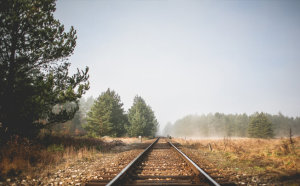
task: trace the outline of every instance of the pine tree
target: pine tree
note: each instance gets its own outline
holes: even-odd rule
[[[119,95],[109,89],[107,91],[102,93],[94,103],[91,109],[87,115],[87,123],[84,127],[91,136],[105,136],[105,135],[114,137],[118,137],[124,135],[126,131],[125,130],[124,126],[127,122],[127,118],[122,107],[123,107],[123,103],[122,103]]]
[[[0,135],[9,134],[16,134],[30,136],[36,135],[39,129],[56,124],[65,122],[72,119],[78,108],[78,100],[85,92],[89,88],[88,77],[88,68],[84,71],[79,71],[72,76],[69,76],[68,71],[70,64],[67,59],[73,54],[76,43],[77,36],[73,27],[67,32],[62,24],[54,18],[53,13],[55,10],[55,0],[1,0],[0,3],[0,92],[0,122],[3,126],[0,129]],[[68,102],[76,105],[70,109],[63,106]],[[56,108],[57,113],[52,111]]]
[[[251,119],[248,128],[248,133],[249,137],[260,138],[270,138],[274,136],[272,127],[272,123],[268,120],[267,116],[263,113],[256,113]]]
[[[134,97],[134,102],[131,108],[129,109],[128,116],[129,125],[126,127],[128,135],[131,136],[154,136],[157,131],[158,123],[153,111],[152,111],[151,107],[146,104],[144,100],[144,99],[139,96]]]

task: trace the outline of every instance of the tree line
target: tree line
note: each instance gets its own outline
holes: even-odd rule
[[[139,96],[136,96],[133,101],[133,104],[126,114],[125,112],[120,97],[115,91],[109,89],[100,95],[94,103],[87,115],[86,119],[87,121],[83,128],[87,131],[90,136],[109,136],[118,137],[126,135],[129,136],[154,136],[156,132],[158,127],[158,123],[153,111],[149,105],[147,105],[143,98]]]
[[[178,120],[174,123],[168,123],[165,127],[163,131],[163,135],[168,135],[180,137],[190,136],[191,137],[246,137],[263,138],[282,137],[291,135],[289,132],[291,128],[293,135],[300,135],[300,118],[287,117],[280,113],[273,115],[265,113],[255,113],[251,115],[243,114],[232,114],[214,113],[216,114],[198,115],[189,115],[182,118]]]
[[[86,100],[83,97],[80,101],[79,109],[75,116],[72,120],[61,125],[54,126],[53,129],[58,133],[62,133],[72,135],[87,135],[92,137],[109,136],[116,137],[127,136],[131,137],[144,136],[154,136],[158,129],[158,123],[153,111],[151,107],[147,105],[144,99],[139,96],[135,96],[134,100],[132,105],[127,112],[124,111],[122,102],[119,95],[113,90],[108,89],[104,92],[95,100],[91,97]]]

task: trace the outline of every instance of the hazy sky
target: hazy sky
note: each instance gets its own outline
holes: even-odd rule
[[[77,31],[78,38],[74,55],[70,59],[73,68],[89,66],[91,87],[86,96],[97,97],[108,88],[115,90],[121,97],[126,110],[132,105],[134,96],[138,94],[152,107],[162,127],[168,121],[173,122],[188,114],[206,114],[211,112],[236,113],[246,113],[251,114],[256,111],[262,111],[275,114],[280,111],[287,116],[300,116],[300,1],[284,0],[240,0],[208,1],[194,0],[58,0],[55,16],[69,29],[72,24]]]

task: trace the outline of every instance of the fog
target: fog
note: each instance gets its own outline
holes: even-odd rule
[[[250,120],[252,116],[248,116],[247,114],[230,114],[214,113],[216,114],[198,115],[189,115],[182,118],[178,120],[174,123],[169,123],[165,126],[163,130],[162,135],[192,139],[207,138],[222,138],[226,137],[239,138],[248,137],[248,129]],[[288,137],[291,128],[293,135],[300,136],[300,117],[294,118],[285,116],[279,113],[275,115],[266,114],[269,120],[272,124],[272,129],[274,132],[274,137]]]
[[[90,96],[97,97],[108,88],[115,90],[121,97],[125,110],[131,107],[134,96],[141,95],[152,108],[162,128],[169,121],[173,123],[180,118],[190,114],[203,114],[219,112],[228,114],[233,113],[246,113],[250,115],[256,111],[274,114],[281,112],[288,116],[300,116],[300,75],[299,71],[300,67],[300,1],[199,1],[189,0],[155,1],[113,1],[109,0],[89,1],[58,0],[55,15],[68,29],[72,24],[77,32],[78,37],[74,55],[70,56],[71,68],[75,73],[77,68],[90,67],[90,89],[87,93],[86,98]]]

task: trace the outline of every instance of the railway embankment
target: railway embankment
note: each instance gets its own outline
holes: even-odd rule
[[[190,157],[193,161],[202,166],[202,168],[218,181],[224,180],[239,185],[299,185],[300,181],[300,137],[292,138],[292,141],[288,138],[274,139],[251,139],[247,138],[241,139],[228,138],[218,139],[177,139],[172,140],[180,145],[180,149]]]
[[[108,138],[94,139],[63,137],[51,137],[49,145],[44,143],[49,143],[45,139],[37,143],[20,138],[11,140],[2,146],[1,151],[1,164],[0,185],[83,185],[88,181],[94,179],[102,179],[106,176],[114,177],[116,174],[114,167],[121,169],[139,154],[143,149],[147,147],[152,140],[143,139],[142,143],[138,138]]]
[[[242,139],[194,140],[172,139],[171,141],[183,152],[213,178],[217,182],[221,184],[252,185],[296,185],[300,182],[299,169],[300,162],[299,158],[300,142],[300,138],[293,138],[294,143],[290,144],[288,139],[270,139],[266,140],[258,139]],[[20,170],[19,173],[17,168],[9,167],[14,171],[8,172],[6,176],[1,178],[0,185],[84,185],[92,181],[103,180],[103,183],[107,183],[111,180],[154,141],[154,139],[141,142],[136,138],[118,139],[111,138],[107,139],[101,139],[102,146],[97,149],[93,148],[88,149],[84,147],[75,149],[64,147],[63,152],[60,146],[56,146],[49,144],[49,148],[43,149],[46,153],[54,155],[57,161],[49,162],[42,165],[38,165],[29,171]],[[149,156],[148,160],[142,164],[137,165],[136,176],[133,175],[132,184],[136,182],[142,182],[147,179],[150,180],[159,178],[167,180],[173,179],[163,173],[173,173],[178,179],[181,175],[181,183],[187,183],[190,171],[183,167],[189,167],[182,161],[176,170],[171,164],[169,168],[167,160],[175,156],[173,151],[168,150],[166,144],[162,144],[161,148],[155,149],[153,154]],[[15,153],[20,153],[21,149],[15,148]],[[159,166],[157,168],[154,162],[158,162]],[[11,160],[16,161],[22,161],[16,158]],[[9,153],[13,153],[11,148]],[[24,151],[22,155],[27,155]],[[193,183],[198,183],[195,179]]]

